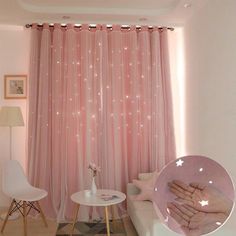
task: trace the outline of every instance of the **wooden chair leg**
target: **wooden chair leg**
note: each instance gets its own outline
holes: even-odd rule
[[[3,233],[4,230],[9,217],[9,215],[14,205],[14,201],[16,200],[13,199],[10,206],[8,210],[8,212],[6,216],[3,224],[1,229],[1,233]]]
[[[73,235],[74,230],[76,221],[77,221],[78,215],[79,210],[80,206],[81,205],[77,204],[76,212],[73,223],[71,231],[71,235]]]
[[[27,208],[26,201],[23,201],[23,216],[24,230],[24,236],[27,236]]]
[[[40,214],[46,227],[48,227],[48,225],[44,214],[38,201],[36,201],[37,206],[40,211]]]

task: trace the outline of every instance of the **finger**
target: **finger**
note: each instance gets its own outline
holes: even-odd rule
[[[193,214],[195,214],[200,211],[197,210],[193,207],[189,205],[185,204],[181,205],[186,209]]]
[[[184,226],[188,226],[188,221],[187,221],[180,216],[175,210],[170,207],[169,208],[170,215],[179,225]]]
[[[195,189],[191,186],[188,185],[181,181],[177,180],[173,180],[173,183],[177,185],[182,188],[182,189],[191,193],[193,193]]]
[[[182,204],[193,206],[194,205],[193,201],[189,199],[184,199],[179,197],[175,199],[176,202]]]
[[[170,212],[172,211],[179,215],[181,218],[188,222],[189,222],[190,219],[189,216],[184,213],[184,211],[182,211],[182,207],[179,205],[175,203],[170,203],[168,206]]]
[[[190,196],[186,195],[184,195],[186,194],[179,191],[175,188],[174,187],[170,187],[169,190],[178,197],[183,199],[190,200],[191,200]]]
[[[176,212],[178,212],[178,214],[182,216],[185,220],[189,221],[191,216],[193,216],[193,215],[191,212],[189,215],[189,212],[186,212],[185,208],[180,205],[176,203],[173,203],[173,204],[175,208]]]
[[[184,193],[185,190],[183,189],[173,182],[169,182],[168,185],[170,187],[175,188],[181,192]]]
[[[196,188],[200,190],[202,190],[207,186],[201,183],[197,183],[193,182],[194,183],[190,183],[190,186],[194,188]]]
[[[172,182],[173,183],[168,183],[168,185],[170,188],[174,188],[181,193],[187,196],[191,196],[192,194],[192,193],[180,187],[179,185]]]
[[[188,216],[188,220],[190,218],[195,214],[197,213],[191,209],[191,210],[187,207],[185,206],[187,205],[180,205],[176,203],[173,203],[182,213]]]

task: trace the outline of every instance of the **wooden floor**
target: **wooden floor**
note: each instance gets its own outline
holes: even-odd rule
[[[41,219],[34,219],[30,217],[28,217],[28,236],[55,236],[57,227],[57,223],[56,222],[51,220],[47,220],[48,226],[48,228],[45,227]],[[5,228],[4,233],[0,234],[0,235],[9,236],[23,236],[23,220],[21,217],[16,220],[8,221]],[[138,236],[131,221],[129,217],[127,217],[123,219],[124,224],[128,236]],[[4,220],[0,220],[0,228],[2,225]],[[4,210],[0,210],[0,215],[3,211]]]
[[[132,222],[129,217],[127,217],[123,219],[124,225],[128,236],[138,236],[138,235],[132,223]]]

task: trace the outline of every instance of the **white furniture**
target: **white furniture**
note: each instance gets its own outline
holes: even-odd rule
[[[8,218],[13,212],[18,211],[22,214],[23,218],[24,226],[24,235],[27,236],[27,216],[30,210],[33,209],[40,213],[46,227],[47,227],[47,223],[38,201],[46,197],[48,193],[44,190],[34,187],[30,185],[19,162],[15,160],[10,160],[6,162],[3,170],[2,189],[4,193],[8,196],[13,199],[10,206],[7,214],[1,229],[1,232],[3,232],[7,222]]]
[[[10,146],[9,150],[10,156],[10,161],[12,158],[12,127],[20,126],[24,126],[24,122],[20,107],[2,107],[0,111],[0,126],[5,126],[10,128]]]
[[[72,230],[71,235],[73,235],[73,233],[76,221],[77,221],[79,209],[80,205],[91,206],[101,206],[105,207],[105,216],[107,231],[107,235],[110,236],[109,216],[108,215],[108,207],[122,202],[126,199],[126,195],[123,193],[118,191],[112,190],[98,189],[95,195],[92,195],[88,192],[89,190],[80,191],[76,193],[75,193],[71,196],[71,200],[77,204],[76,214],[75,215],[72,227]]]
[[[10,158],[8,159],[12,160],[12,127],[20,126],[24,126],[24,122],[22,114],[20,107],[15,107],[9,106],[11,107],[2,107],[0,111],[0,126],[9,127],[10,131],[10,137],[9,154]],[[8,219],[10,220],[14,220],[18,218],[19,216],[19,215],[16,211],[15,213],[10,215]],[[5,219],[7,213],[5,213],[1,215],[1,219]]]
[[[127,188],[127,207],[128,213],[132,221],[133,225],[134,225],[139,236],[159,236],[157,235],[164,236],[175,236],[179,235],[175,233],[166,228],[161,222],[158,218],[158,217],[154,209],[153,204],[151,201],[135,201],[132,196],[138,194],[140,190],[133,184],[132,183],[128,183]],[[151,177],[152,173],[141,173],[143,174],[139,174],[138,179],[143,180],[147,179]]]

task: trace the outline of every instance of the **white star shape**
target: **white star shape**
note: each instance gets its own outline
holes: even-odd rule
[[[180,159],[176,162],[176,166],[178,167],[183,165],[184,161]]]
[[[204,206],[203,207],[208,205],[208,201],[203,200],[198,202],[202,205],[200,206]]]

